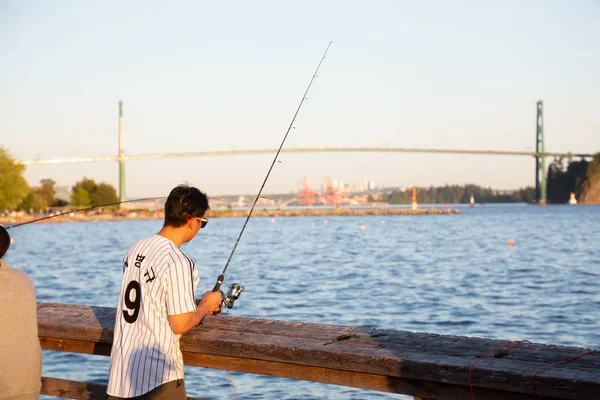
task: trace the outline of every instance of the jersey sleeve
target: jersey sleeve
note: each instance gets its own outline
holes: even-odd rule
[[[196,311],[195,296],[194,273],[195,266],[189,259],[177,259],[171,262],[165,275],[167,292],[166,300],[167,306],[167,314],[172,315],[181,314]]]

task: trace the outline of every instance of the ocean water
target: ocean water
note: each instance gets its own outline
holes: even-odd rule
[[[229,268],[225,284],[241,280],[246,290],[229,315],[284,320],[303,321],[512,340],[528,340],[541,343],[600,348],[600,206],[580,206],[478,205],[474,208],[460,207],[461,215],[407,216],[251,218]],[[161,221],[88,222],[28,225],[10,231],[15,241],[6,258],[10,266],[24,270],[35,282],[38,301],[117,307],[123,254],[133,242],[160,229]],[[241,399],[398,399],[404,396],[331,385],[230,372]],[[181,249],[196,262],[201,279],[196,296],[210,289],[223,268],[245,218],[213,218],[195,239]],[[44,351],[43,375],[106,384],[108,377],[108,357]],[[211,399],[236,399],[225,371],[185,367],[188,395]]]

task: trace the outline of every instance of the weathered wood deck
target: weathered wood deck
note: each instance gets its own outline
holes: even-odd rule
[[[182,347],[185,363],[189,365],[328,383],[388,392],[401,393],[431,399],[472,399],[469,384],[469,372],[472,365],[485,353],[508,341],[339,326],[299,322],[290,322],[232,317],[208,317],[203,325],[182,336]],[[484,358],[473,369],[472,382],[476,399],[600,399],[600,353],[591,354],[561,366],[544,371],[535,377],[535,397],[532,396],[532,378],[535,373],[557,363],[591,350],[580,348],[523,343],[520,347],[509,350],[509,355],[500,354]],[[38,303],[38,321],[40,341],[43,349],[91,354],[110,355],[116,309],[100,307],[43,303]],[[331,343],[339,335],[357,335],[352,338]],[[77,388],[83,394],[85,388]]]

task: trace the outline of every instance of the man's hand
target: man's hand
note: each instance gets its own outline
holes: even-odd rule
[[[207,291],[204,295],[198,306],[198,313],[209,313],[213,315],[219,315],[221,312],[221,304],[222,300],[220,292]]]
[[[168,317],[170,326],[173,332],[177,334],[182,334],[199,325],[204,318],[206,314],[219,315],[221,311],[220,304],[221,306],[221,296],[220,292],[207,291],[199,302],[196,300],[197,307],[195,312],[191,312],[177,315],[169,315]]]

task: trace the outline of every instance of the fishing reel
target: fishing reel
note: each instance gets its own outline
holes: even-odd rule
[[[233,307],[235,300],[237,300],[245,289],[245,287],[237,283],[232,283],[227,292],[227,296],[221,291],[222,302],[226,307],[230,309]]]

